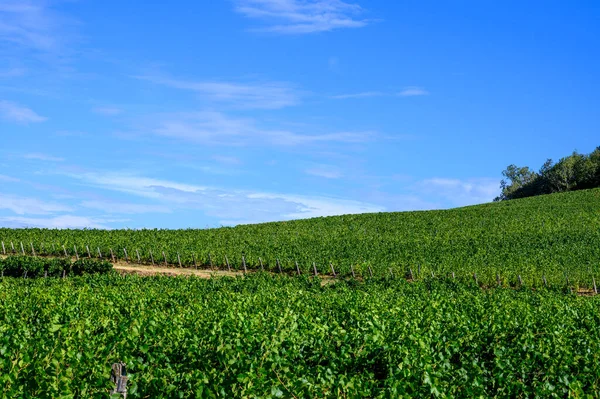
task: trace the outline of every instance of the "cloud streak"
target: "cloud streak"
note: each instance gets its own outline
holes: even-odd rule
[[[151,198],[158,201],[160,205],[172,210],[199,210],[208,215],[219,219],[222,224],[235,224],[247,221],[261,222],[367,212],[383,212],[383,207],[377,205],[333,197],[300,195],[232,189],[197,185],[156,179],[140,176],[111,172],[113,173],[96,173],[72,174],[71,177],[90,185],[108,190],[118,191],[145,198]],[[100,207],[100,203],[91,205]]]
[[[398,93],[398,95],[404,97],[421,96],[425,96],[430,94],[428,91],[421,87],[411,86],[412,87],[407,87]]]
[[[50,155],[39,153],[31,153],[23,155],[23,158],[31,160],[36,160],[52,162],[63,162],[66,160],[63,158],[59,157],[55,157]]]
[[[235,10],[246,17],[264,22],[264,26],[254,30],[284,34],[306,34],[329,31],[346,28],[359,28],[368,25],[368,20],[357,17],[365,11],[357,4],[353,4],[340,0],[237,0]]]
[[[134,76],[138,79],[151,82],[155,84],[177,89],[190,91],[198,93],[201,97],[214,102],[229,104],[239,108],[252,109],[278,109],[295,105],[300,102],[300,95],[292,86],[286,83],[278,82],[253,82],[245,83],[218,81],[195,81],[175,79],[166,77],[148,75],[146,76]]]
[[[9,101],[0,100],[0,118],[21,124],[38,123],[43,122],[47,120],[47,118],[39,115],[31,109]]]
[[[250,118],[232,118],[220,112],[212,111],[200,111],[200,112],[168,114],[162,116],[155,122],[154,126],[144,130],[159,136],[202,144],[231,146],[272,145],[287,147],[292,146],[331,143],[363,143],[369,141],[376,135],[372,132],[331,132],[319,134],[305,134],[282,129],[269,129],[258,126],[257,121]]]

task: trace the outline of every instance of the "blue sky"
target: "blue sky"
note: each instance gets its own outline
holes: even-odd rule
[[[589,152],[599,145],[600,110],[600,4],[596,1],[523,1],[245,0],[152,2],[0,0],[0,226],[18,227],[173,228],[217,226],[350,213],[448,208],[491,201],[498,193],[502,170],[511,163],[539,168],[546,158],[558,159],[572,151]]]

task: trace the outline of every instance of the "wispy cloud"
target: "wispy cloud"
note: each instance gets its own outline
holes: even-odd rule
[[[242,162],[239,158],[232,156],[218,155],[216,155],[211,157],[213,160],[219,163],[227,165],[238,165],[242,163]]]
[[[120,114],[124,111],[122,109],[115,107],[95,107],[91,109],[94,113],[106,116],[115,116]]]
[[[60,157],[56,157],[49,155],[41,153],[30,153],[24,155],[23,158],[33,160],[38,160],[52,162],[62,162],[66,159]]]
[[[494,197],[498,195],[499,187],[498,179],[488,178],[455,179],[449,178],[432,178],[423,180],[415,185],[416,190],[430,197],[437,197],[444,200],[443,202],[456,206],[464,206],[488,202],[492,201]]]
[[[172,210],[183,209],[199,210],[210,216],[218,218],[224,224],[234,224],[250,220],[260,222],[342,214],[384,211],[383,207],[372,204],[338,198],[253,191],[204,186],[150,178],[139,175],[133,175],[125,173],[113,172],[109,173],[95,173],[71,174],[70,176],[92,186],[126,193],[145,198],[152,198]]]
[[[329,31],[344,28],[359,28],[368,25],[368,20],[357,17],[365,11],[357,4],[353,4],[340,0],[236,0],[236,11],[246,17],[264,21],[265,25],[255,30],[286,34],[304,34]]]
[[[51,214],[57,212],[65,212],[72,211],[71,207],[56,203],[45,202],[35,198],[24,197],[0,193],[0,209],[7,209],[19,215],[36,214],[34,215]]]
[[[195,81],[175,79],[161,76],[150,76],[136,76],[138,79],[173,88],[196,92],[202,97],[215,102],[226,103],[237,107],[249,109],[278,109],[298,104],[300,100],[300,94],[290,84],[279,82],[249,82],[245,83],[218,81]]]
[[[335,95],[330,97],[330,98],[335,99],[344,99],[363,98],[376,97],[385,96],[386,94],[382,92],[378,91],[369,91],[365,92],[353,93],[347,94]]]
[[[412,87],[407,87],[398,93],[398,95],[403,97],[418,96],[425,96],[430,94],[428,91],[421,87],[411,86]]]
[[[156,122],[157,126],[148,130],[160,136],[203,144],[224,145],[235,146],[265,144],[284,146],[306,145],[331,142],[332,143],[360,143],[368,141],[374,136],[374,132],[331,132],[319,134],[305,134],[282,129],[278,130],[259,127],[256,120],[249,118],[232,118],[222,113],[214,111],[204,111],[191,113],[180,113],[164,115]]]
[[[40,123],[48,119],[42,116],[41,116],[35,112],[31,109],[9,101],[0,100],[0,118],[10,121],[23,124],[34,123]]]
[[[19,217],[0,217],[0,225],[13,228],[24,228],[28,227],[49,228],[65,229],[70,228],[77,229],[86,228],[111,229],[106,223],[122,221],[127,221],[125,220],[108,220],[104,219],[70,215],[55,216],[57,217],[41,218]]]
[[[305,170],[305,173],[311,175],[324,178],[331,179],[337,179],[343,177],[343,173],[337,167],[329,165],[319,165]]]
[[[66,27],[73,25],[73,22],[53,9],[50,1],[38,0],[1,0],[0,5],[0,42],[15,49],[24,50],[32,50],[40,53],[57,55],[61,52],[66,51],[67,34],[65,32]]]
[[[170,213],[171,209],[167,206],[146,204],[103,201],[83,201],[80,206],[91,209],[99,210],[109,214],[133,214],[156,213]]]
[[[20,179],[4,175],[0,175],[0,182],[19,182],[20,180]]]

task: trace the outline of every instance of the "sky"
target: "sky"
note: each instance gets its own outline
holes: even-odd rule
[[[547,158],[558,159],[576,150],[587,154],[600,144],[600,5],[599,1],[361,0],[230,0],[154,2],[71,0],[0,0],[0,226],[66,228],[202,228],[353,213],[442,209],[488,202],[498,195],[502,170],[511,163],[538,169]]]

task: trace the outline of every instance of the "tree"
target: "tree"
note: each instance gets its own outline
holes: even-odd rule
[[[501,195],[494,200],[496,201],[524,197],[523,189],[532,183],[538,178],[538,174],[530,169],[529,167],[519,167],[511,163],[501,174],[507,179],[502,179],[501,184]]]

